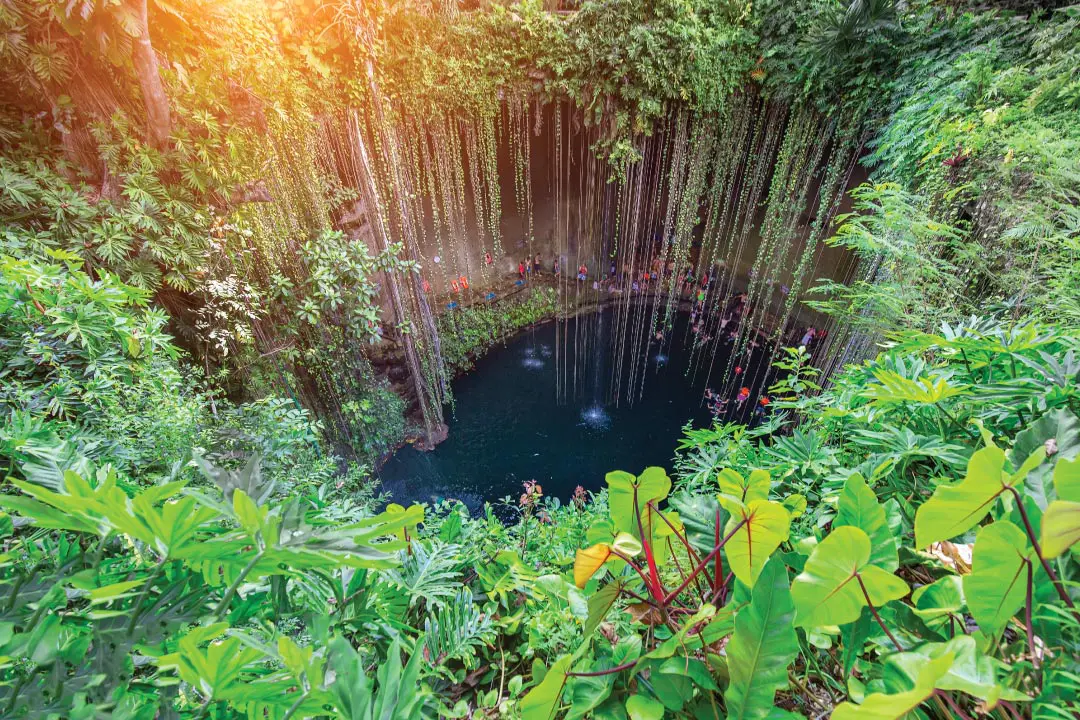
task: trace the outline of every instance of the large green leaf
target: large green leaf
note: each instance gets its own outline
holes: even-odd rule
[[[875,607],[903,597],[908,593],[908,587],[904,581],[870,562],[871,542],[865,532],[857,527],[845,526],[833,530],[815,549],[806,562],[804,570],[794,581],[791,591],[796,610],[796,625],[802,627],[841,625],[856,621],[867,602],[860,584],[860,580]]]
[[[724,469],[718,475],[717,479],[720,493],[737,498],[744,504],[756,499],[767,499],[771,484],[769,473],[763,470],[753,470],[747,478],[732,469]]]
[[[622,586],[620,582],[616,581],[610,583],[592,595],[588,599],[588,614],[583,633],[587,639],[604,619],[611,608],[615,603],[619,596]]]
[[[1054,470],[1053,483],[1057,498],[1050,503],[1042,517],[1040,547],[1044,559],[1058,557],[1080,540],[1080,458],[1073,460],[1059,460]]]
[[[954,575],[947,575],[928,585],[922,586],[913,591],[911,598],[914,613],[930,626],[938,627],[945,622],[949,615],[958,615],[965,605],[962,582],[962,577]]]
[[[724,547],[732,573],[751,589],[769,557],[789,535],[790,514],[783,505],[768,500],[756,499],[745,505],[731,504],[732,516],[724,533],[729,533],[738,526]]]
[[[549,720],[554,717],[559,705],[567,678],[566,674],[571,665],[572,657],[568,655],[560,658],[554,662],[540,683],[529,691],[521,701],[520,706],[522,720]]]
[[[857,705],[849,702],[840,703],[833,712],[830,720],[897,720],[913,710],[931,697],[935,690],[936,684],[949,669],[954,659],[950,653],[939,658],[926,662],[919,673],[913,687],[909,690],[894,694],[875,693],[866,697],[862,704]]]
[[[1016,436],[1009,457],[1014,466],[1018,466],[1033,453],[1045,445],[1047,441],[1053,440],[1057,452],[1047,462],[1032,470],[1025,480],[1025,487],[1029,496],[1033,498],[1040,509],[1045,510],[1051,499],[1051,487],[1052,473],[1060,462],[1076,458],[1080,452],[1080,417],[1065,409],[1057,409],[1046,413]]]
[[[797,655],[799,647],[793,623],[794,613],[786,567],[775,557],[765,564],[752,591],[751,603],[736,615],[734,633],[727,647],[730,684],[725,695],[729,719],[766,718],[774,706],[775,692],[787,685],[787,668]]]
[[[980,528],[973,550],[972,571],[963,577],[963,589],[969,610],[981,629],[988,634],[996,633],[1004,627],[1008,621],[1025,603],[1027,564],[1033,560],[1034,554],[1023,531],[1012,523],[1003,521]]]
[[[631,720],[661,720],[664,715],[664,706],[659,702],[645,695],[638,694],[630,697],[626,702],[626,712]]]
[[[916,682],[919,674],[926,663],[950,654],[954,659],[948,670],[935,684],[936,689],[960,691],[986,701],[991,704],[1003,699],[1013,701],[1031,701],[1030,697],[1019,691],[1005,686],[998,681],[995,669],[998,665],[994,660],[981,652],[974,637],[960,634],[947,642],[923,644],[910,651],[891,655],[887,660],[886,673],[900,672],[908,682]]]
[[[895,571],[899,566],[896,542],[889,527],[885,510],[878,500],[876,495],[859,473],[853,473],[846,481],[838,502],[838,512],[832,527],[853,526],[862,529],[871,539],[871,563],[891,572]]]
[[[942,485],[937,488],[931,498],[917,510],[915,522],[916,548],[924,548],[936,542],[953,538],[966,532],[977,525],[989,512],[996,500],[1011,488],[1019,485],[1030,471],[1041,463],[1045,456],[1045,449],[1038,448],[1015,473],[1010,474],[1005,469],[1005,452],[993,443],[992,437],[985,433],[986,446],[973,454],[969,462],[966,476],[960,484],[952,486]]]
[[[658,503],[667,497],[671,487],[671,482],[663,468],[649,466],[638,477],[623,471],[615,471],[607,474],[609,513],[616,531],[627,531],[642,539],[638,526],[638,513],[644,513],[646,506],[651,502]]]
[[[699,495],[684,491],[671,496],[668,501],[668,506],[677,512],[683,524],[687,539],[693,548],[703,555],[711,551],[717,542],[716,529],[722,529],[728,520],[728,511],[722,508],[716,497],[709,495]]]
[[[576,720],[587,715],[610,696],[616,674],[598,676],[576,677],[570,678],[567,687],[567,696],[571,706],[564,720]]]

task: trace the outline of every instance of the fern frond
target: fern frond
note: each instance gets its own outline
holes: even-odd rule
[[[463,586],[446,608],[433,612],[425,619],[425,649],[432,663],[437,665],[448,659],[462,660],[468,668],[475,657],[476,649],[486,644],[494,631],[491,618],[484,614],[473,601],[472,592]]]
[[[408,594],[410,609],[423,599],[428,606],[443,607],[447,599],[455,597],[461,587],[458,577],[457,566],[458,546],[433,540],[429,545],[422,542],[416,542],[412,545],[411,553],[401,553],[401,567],[387,571],[387,577]]]

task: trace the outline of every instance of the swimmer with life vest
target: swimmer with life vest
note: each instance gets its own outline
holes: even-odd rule
[[[739,391],[737,398],[737,402],[740,406],[749,399],[750,392],[749,388],[743,386]]]

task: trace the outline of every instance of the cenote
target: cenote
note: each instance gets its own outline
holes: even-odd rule
[[[721,343],[715,354],[695,358],[689,313],[676,313],[673,327],[662,342],[650,337],[638,346],[618,342],[616,310],[607,309],[529,328],[477,361],[474,369],[453,381],[454,407],[448,415],[449,437],[430,452],[405,445],[379,471],[384,488],[399,503],[460,499],[475,513],[487,502],[498,505],[504,497],[515,503],[525,481],[537,480],[546,494],[567,501],[579,485],[590,492],[602,488],[605,474],[615,468],[636,473],[653,464],[671,468],[673,452],[686,422],[699,427],[710,422],[710,410],[704,399],[705,388],[729,387],[728,420],[753,421],[756,398],[770,380],[766,356],[739,360],[744,380],[726,383],[731,345]],[[743,383],[751,389],[750,399],[740,405],[733,399]]]

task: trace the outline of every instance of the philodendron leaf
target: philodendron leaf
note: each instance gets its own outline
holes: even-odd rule
[[[919,672],[913,688],[904,692],[893,694],[876,693],[867,696],[862,703],[858,705],[848,702],[840,703],[831,714],[831,720],[896,720],[919,706],[933,695],[937,683],[946,673],[952,665],[954,658],[952,654],[945,654],[939,658],[926,662]]]
[[[716,529],[724,527],[729,515],[720,505],[716,497],[709,495],[699,495],[684,491],[671,496],[668,501],[668,506],[677,512],[683,525],[686,538],[694,549],[703,555],[711,551],[716,543]]]
[[[658,503],[666,498],[671,488],[671,482],[664,470],[658,467],[648,467],[638,477],[623,471],[610,472],[606,476],[609,492],[609,513],[616,531],[626,531],[638,536],[638,514],[643,513],[650,502]]]
[[[1042,517],[1040,543],[1042,556],[1049,559],[1059,556],[1080,540],[1080,458],[1072,460],[1059,460],[1053,473],[1053,484],[1058,498],[1050,503]]]
[[[574,573],[575,584],[579,588],[583,588],[588,581],[603,565],[612,555],[612,546],[605,543],[598,543],[588,548],[576,551]]]
[[[960,691],[986,701],[991,709],[999,700],[1020,701],[1029,701],[1033,699],[1018,690],[1009,688],[998,682],[996,672],[997,662],[979,651],[974,637],[961,634],[947,642],[923,644],[911,651],[892,655],[887,659],[886,672],[898,671],[911,681],[915,681],[925,664],[951,654],[954,659],[948,670],[935,684],[936,689]]]
[[[794,625],[794,606],[791,600],[787,570],[777,557],[765,564],[752,591],[751,603],[736,615],[734,633],[727,647],[730,684],[725,694],[729,720],[766,718],[774,706],[775,692],[787,685],[787,667],[797,656],[799,648]]]
[[[747,478],[732,469],[724,469],[717,476],[720,494],[735,497],[745,504],[756,499],[767,499],[771,485],[769,473],[763,470],[753,470]]]
[[[577,720],[585,717],[610,696],[616,674],[598,676],[576,677],[571,678],[568,684],[568,699],[570,703],[570,708],[565,716],[565,720]]]
[[[1040,448],[1030,455],[1024,463],[1015,473],[1009,474],[1005,469],[1005,452],[996,446],[988,433],[984,433],[986,446],[972,455],[967,468],[967,474],[961,483],[952,486],[944,485],[938,486],[931,498],[917,510],[915,522],[916,548],[925,548],[933,543],[953,538],[966,532],[977,525],[988,513],[998,498],[1013,487],[1022,487],[1022,482],[1028,473],[1042,462],[1045,457],[1045,448]]]
[[[896,541],[889,527],[884,507],[878,500],[876,495],[859,473],[853,473],[846,481],[838,501],[836,517],[832,527],[853,526],[862,529],[871,539],[871,563],[893,573],[899,566]]]
[[[752,588],[757,578],[769,557],[789,535],[790,514],[783,505],[768,500],[754,499],[742,507],[732,502],[729,508],[733,514],[724,534],[734,531],[724,548],[732,571],[741,582]]]
[[[664,707],[660,702],[644,695],[638,694],[630,697],[626,702],[626,710],[627,714],[631,720],[661,720],[664,715]]]
[[[961,576],[947,575],[931,584],[920,587],[913,592],[911,598],[914,613],[925,622],[936,627],[942,624],[950,614],[955,615],[959,613],[965,605],[965,601]]]
[[[803,572],[795,578],[791,591],[796,610],[796,626],[809,627],[840,625],[856,621],[866,603],[866,594],[875,607],[903,597],[908,593],[908,586],[901,579],[870,562],[871,542],[864,530],[851,526],[844,526],[833,530],[814,550],[806,562]]]
[[[555,716],[567,678],[566,674],[571,664],[572,656],[567,655],[560,658],[554,662],[540,683],[529,691],[521,701],[520,708],[522,720],[550,720]]]
[[[612,582],[601,589],[588,598],[588,614],[584,628],[584,637],[588,637],[604,619],[618,598],[623,585],[618,582]]]
[[[1014,465],[1018,465],[1033,452],[1052,439],[1057,451],[1046,463],[1034,469],[1025,479],[1025,486],[1028,496],[1033,498],[1040,509],[1044,511],[1053,497],[1051,492],[1052,482],[1052,472],[1061,461],[1075,459],[1080,453],[1080,417],[1066,409],[1061,408],[1047,412],[1016,435],[1009,457]]]
[[[1027,566],[1035,558],[1025,534],[1020,528],[1007,521],[1000,521],[981,528],[977,536],[973,551],[972,572],[963,577],[963,588],[969,611],[982,630],[989,634],[997,633],[1025,603]]]
[[[1056,500],[1051,502],[1042,518],[1042,537],[1040,543],[1043,558],[1055,558],[1080,541],[1080,502]]]
[[[807,507],[807,500],[805,496],[800,494],[792,494],[783,498],[782,503],[785,508],[787,508],[792,518],[800,517],[805,511]]]

